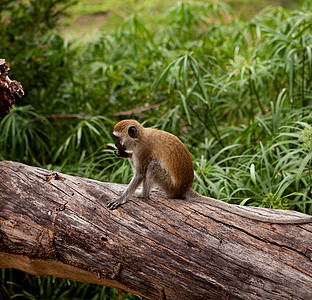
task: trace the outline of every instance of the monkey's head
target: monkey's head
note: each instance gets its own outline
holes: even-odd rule
[[[114,154],[118,157],[131,158],[134,149],[143,132],[144,128],[140,123],[135,120],[129,119],[131,120],[123,120],[117,123],[114,127],[113,135],[115,136],[116,140],[115,145],[117,149],[114,150]]]

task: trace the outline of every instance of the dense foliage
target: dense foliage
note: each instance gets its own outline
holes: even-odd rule
[[[99,32],[91,33],[84,39],[75,38],[67,39],[54,30],[59,13],[73,1],[66,0],[25,1],[5,1],[0,5],[1,15],[0,30],[5,38],[0,45],[0,52],[11,68],[11,77],[22,82],[26,95],[0,123],[0,159],[15,160],[99,180],[125,183],[130,180],[131,172],[128,162],[114,157],[111,133],[114,123],[123,118],[134,118],[148,125],[175,133],[188,147],[194,160],[196,175],[195,189],[204,194],[226,201],[248,205],[293,209],[312,214],[311,198],[312,188],[312,129],[311,125],[312,73],[312,14],[309,0],[299,8],[291,11],[281,8],[266,9],[247,21],[236,18],[227,5],[202,2],[179,2],[165,13],[139,12],[127,17],[118,30],[110,33]],[[16,286],[7,286],[0,292],[1,298],[6,299],[16,291]],[[159,18],[159,26],[148,28],[145,24],[145,18]],[[38,297],[26,294],[26,298]]]

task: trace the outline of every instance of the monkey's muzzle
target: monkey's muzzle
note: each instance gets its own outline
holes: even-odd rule
[[[120,143],[120,139],[117,137],[116,136],[116,141],[115,145],[117,149],[114,150],[114,153],[116,157],[129,158],[131,157],[131,154],[127,152],[126,153],[126,148]]]

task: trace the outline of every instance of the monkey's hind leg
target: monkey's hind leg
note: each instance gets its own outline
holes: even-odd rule
[[[157,160],[152,160],[154,161],[151,161],[148,167],[145,179],[143,182],[143,188],[142,195],[146,200],[149,196],[150,190],[153,184],[154,184],[161,188],[167,195],[167,196],[171,197],[175,195],[175,190],[171,176],[167,170]]]
[[[146,175],[143,181],[143,187],[142,192],[140,196],[141,198],[148,199],[149,197],[150,191],[152,187],[152,186],[155,182],[155,178],[158,176],[159,176],[160,172],[159,164],[155,161],[154,160],[150,162],[147,168]]]

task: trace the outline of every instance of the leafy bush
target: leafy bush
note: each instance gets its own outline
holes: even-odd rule
[[[7,61],[11,68],[10,76],[22,82],[27,96],[24,101],[35,106],[43,105],[43,108],[47,103],[40,97],[44,97],[43,89],[47,89],[51,94],[51,99],[57,95],[54,92],[58,84],[64,80],[70,73],[65,71],[71,66],[66,64],[70,55],[66,57],[66,46],[62,37],[52,30],[57,26],[60,17],[65,9],[76,2],[76,0],[46,0],[42,1],[30,0],[25,1],[1,1],[0,8],[0,17],[1,15],[0,29],[2,36],[0,47],[0,53]]]

